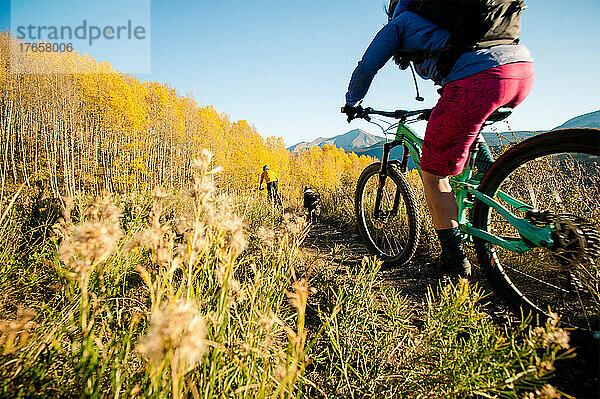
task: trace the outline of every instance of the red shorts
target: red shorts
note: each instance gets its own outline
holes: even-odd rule
[[[489,115],[499,108],[504,106],[513,108],[523,101],[532,88],[534,77],[534,67],[532,62],[518,62],[495,67],[465,78],[448,83],[444,88],[441,96],[430,117],[426,130],[421,161],[421,169],[439,176],[460,175],[468,158],[469,150]]]

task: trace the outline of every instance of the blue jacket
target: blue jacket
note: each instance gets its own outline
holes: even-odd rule
[[[365,96],[375,75],[400,48],[408,50],[433,50],[443,47],[446,43],[450,36],[450,32],[444,29],[415,13],[405,10],[406,3],[412,0],[405,0],[399,2],[394,14],[394,18],[379,31],[369,46],[352,74],[346,98],[347,103],[354,106],[360,103]],[[442,86],[452,81],[464,78],[497,66],[517,62],[533,62],[530,52],[523,44],[517,45],[501,45],[465,53],[460,57],[451,71],[446,77],[441,76],[436,67],[437,56],[427,59],[422,63],[415,65],[415,70],[422,78],[429,79]]]

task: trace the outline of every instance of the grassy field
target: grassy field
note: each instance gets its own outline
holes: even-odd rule
[[[0,391],[4,397],[238,397],[242,398],[284,397],[559,397],[549,382],[556,360],[569,356],[569,335],[553,318],[544,326],[532,327],[525,321],[515,328],[496,326],[481,309],[482,291],[464,280],[434,286],[429,292],[423,324],[413,324],[415,310],[399,289],[382,284],[377,260],[369,258],[340,275],[328,264],[316,265],[301,249],[307,227],[296,208],[282,214],[257,196],[227,196],[214,185],[219,169],[210,170],[210,155],[207,151],[194,163],[188,191],[169,193],[158,188],[140,195],[56,198],[35,189],[6,194],[2,212],[2,238],[0,270]]]

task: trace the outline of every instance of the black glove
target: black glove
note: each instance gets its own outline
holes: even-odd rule
[[[351,106],[347,103],[342,109],[342,113],[346,113],[348,122],[350,122],[357,117],[360,117],[363,111],[363,107],[359,105],[355,107]]]

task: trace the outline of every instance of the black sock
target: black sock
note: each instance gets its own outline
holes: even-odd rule
[[[462,239],[460,230],[457,226],[456,228],[452,228],[439,230],[436,230],[441,246],[442,250],[441,259],[444,261],[449,261],[458,262],[463,261],[466,257],[462,250]]]

